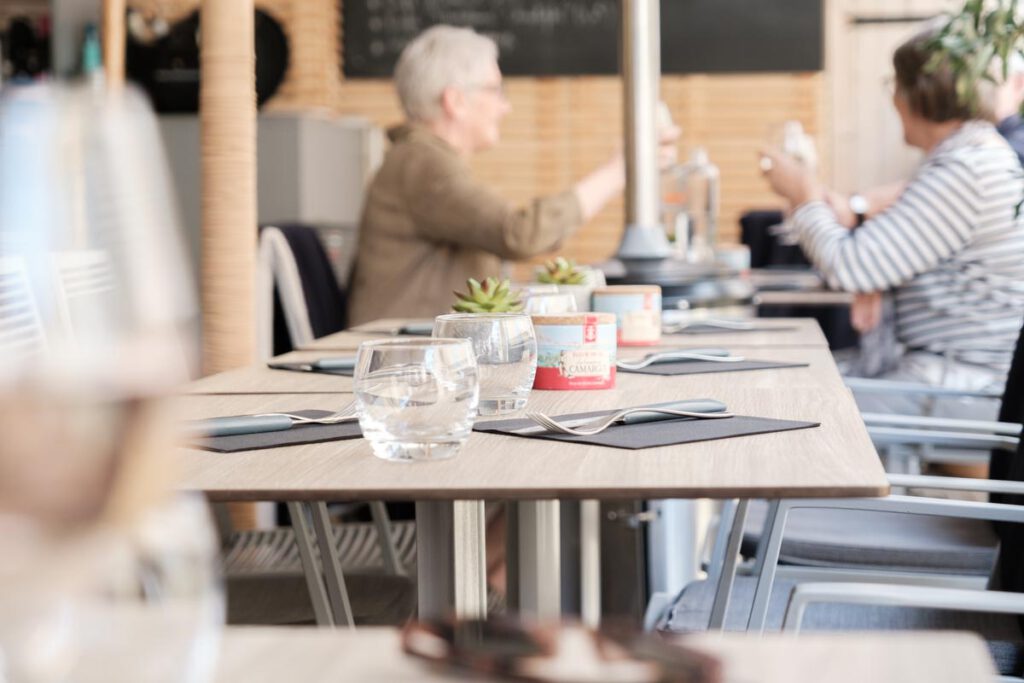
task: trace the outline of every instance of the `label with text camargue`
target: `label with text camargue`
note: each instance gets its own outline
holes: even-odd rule
[[[616,321],[614,313],[583,313],[576,314],[532,316],[537,339],[538,349],[538,364],[534,385],[536,389],[606,389],[614,387],[616,370]]]

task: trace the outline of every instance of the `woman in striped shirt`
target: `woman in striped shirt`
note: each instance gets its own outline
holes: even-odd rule
[[[827,189],[793,160],[772,151],[766,152],[765,174],[773,189],[794,206],[793,223],[804,251],[832,287],[857,293],[894,290],[897,338],[906,349],[896,368],[882,376],[962,389],[1000,391],[1024,317],[1024,213],[1017,210],[1024,188],[1017,156],[982,111],[957,96],[953,75],[946,64],[928,71],[928,34],[922,34],[901,45],[893,56],[896,84],[893,100],[903,126],[905,142],[926,152],[925,161],[894,203],[853,231],[842,225],[826,200]],[[993,420],[999,407],[993,400],[936,406],[936,413]],[[921,409],[917,397],[882,397],[859,398],[863,410],[911,412]]]

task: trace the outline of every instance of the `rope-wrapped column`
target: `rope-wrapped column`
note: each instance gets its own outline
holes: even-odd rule
[[[201,294],[202,308],[202,352],[204,373],[213,373],[248,364],[255,360],[255,280],[257,207],[256,200],[256,110],[254,32],[254,6],[252,0],[203,0],[201,7],[201,79],[200,102],[202,185]],[[251,504],[229,505],[233,525],[237,528],[252,528],[256,523],[256,507]]]
[[[200,103],[202,163],[202,268],[203,363],[206,374],[248,364],[255,359],[255,248],[257,217],[256,206],[256,112],[254,34],[254,8],[252,0],[203,0],[201,11],[201,80]]]
[[[126,0],[104,0],[102,22],[102,43],[103,63],[106,82],[110,88],[117,88],[123,85],[125,77],[125,47],[126,43],[125,24]]]

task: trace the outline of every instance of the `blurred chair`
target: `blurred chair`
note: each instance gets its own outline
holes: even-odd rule
[[[953,628],[976,631],[988,640],[1001,672],[1019,675],[1024,669],[1024,636],[1012,615],[1024,614],[1024,598],[1014,595],[1012,599],[982,592],[986,586],[1001,586],[1024,593],[1024,505],[1024,463],[1019,439],[1006,436],[1001,449],[1016,452],[1004,480],[982,480],[912,475],[889,475],[893,487],[1010,495],[1016,497],[995,503],[896,495],[885,498],[786,500],[771,503],[751,576],[733,578],[733,560],[748,501],[726,505],[708,578],[688,585],[661,619],[659,629],[675,632],[720,628],[731,630],[779,629],[784,623],[787,598],[795,586],[792,626],[805,617],[804,628],[850,630],[876,628]],[[882,605],[898,604],[891,597],[903,591],[917,611],[854,607],[805,610],[807,603],[827,601]],[[869,603],[873,588],[805,587],[812,580],[899,585],[881,589],[876,603]],[[780,558],[795,559],[802,567],[779,567]],[[818,547],[808,535],[808,529],[816,530]],[[983,438],[975,446],[990,447],[991,442]],[[963,446],[974,437],[963,433]],[[796,539],[786,539],[792,527]],[[979,575],[978,570],[987,565],[987,573]],[[930,592],[942,588],[953,593]],[[996,611],[994,616],[977,612]]]
[[[46,336],[35,296],[30,283],[26,265],[22,258],[9,257],[0,257],[0,348],[3,352],[5,363],[18,363],[29,360],[46,349]]]
[[[1014,615],[1024,614],[1024,596],[985,592],[986,585],[1024,593],[1023,538],[1019,532],[1024,521],[1024,477],[1020,467],[1013,481],[978,480],[914,475],[890,475],[891,485],[962,491],[1016,494],[1016,504],[994,503],[907,496],[858,499],[783,500],[774,505],[759,575],[734,578],[720,574],[686,586],[659,624],[659,629],[672,632],[703,631],[719,612],[716,627],[728,630],[778,630],[786,621],[787,602],[793,592],[794,616],[788,617],[790,629],[799,623],[807,630],[924,629],[954,629],[975,631],[987,639],[1001,673],[1019,675],[1024,669],[1024,635]],[[877,572],[834,570],[832,577],[782,578],[777,565],[790,513],[797,510],[814,513],[860,511],[891,517],[920,516],[994,524],[1001,543],[997,565],[984,583],[962,584],[937,571],[930,575],[918,572],[901,574],[898,567],[877,566]],[[875,604],[872,608],[844,605],[804,610],[810,602]],[[874,603],[865,597],[873,592],[873,586],[882,586]],[[920,610],[900,610],[888,607],[903,604]],[[855,588],[844,587],[851,582],[868,585]],[[1006,581],[1007,573],[1016,577],[1016,583]],[[892,596],[906,595],[905,604]],[[829,584],[809,583],[824,578]]]
[[[778,554],[785,566],[875,570],[886,567],[902,572],[949,574],[980,578],[989,577],[995,561],[998,539],[989,522],[965,519],[954,520],[925,516],[899,516],[866,510],[814,510],[795,510],[789,518],[786,538]],[[943,452],[952,451],[959,460],[989,459],[993,479],[1006,479],[1008,467],[1007,454],[1016,450],[1024,419],[1024,333],[1019,337],[1002,397],[999,422],[991,422],[915,416],[863,414],[870,435],[880,451],[899,450],[925,454],[928,459],[941,460]],[[774,514],[771,505],[762,501],[750,501],[741,550],[746,557],[757,557],[753,571],[759,571],[767,524],[771,525]],[[878,384],[884,390],[953,397],[977,395],[973,393],[904,383],[861,381],[857,385],[868,387]],[[812,575],[813,572],[785,570],[790,574]]]
[[[258,347],[261,359],[305,345],[316,338],[344,328],[345,302],[322,243],[313,227],[294,226],[264,226],[260,231],[257,278],[259,340]],[[229,620],[235,623],[290,623],[309,620],[322,605],[312,605],[318,592],[306,589],[302,582],[320,581],[320,570],[327,558],[320,558],[318,546],[310,542],[300,547],[295,534],[306,532],[302,523],[293,526],[251,531],[234,531],[222,523],[224,570],[229,583]],[[334,549],[342,576],[343,602],[350,605],[346,620],[366,614],[372,621],[391,622],[403,620],[408,600],[391,598],[396,592],[408,594],[409,576],[415,566],[416,547],[415,524],[411,521],[391,522],[383,502],[369,503],[371,523],[349,522],[330,525]],[[354,505],[332,506],[336,515],[353,513]],[[328,515],[322,503],[314,503],[313,515]],[[311,565],[303,555],[304,547],[314,554]],[[347,584],[361,583],[359,590],[346,589]],[[289,506],[290,515],[298,514],[297,506]]]
[[[59,318],[72,341],[77,335],[92,329],[105,329],[106,322],[116,316],[115,281],[109,254],[102,250],[61,251],[53,255],[54,289]]]
[[[338,283],[326,251],[315,229],[307,225],[264,226],[260,231],[257,274],[258,348],[261,358],[268,358],[303,346],[320,337],[344,329],[346,318],[346,301],[344,293]]]

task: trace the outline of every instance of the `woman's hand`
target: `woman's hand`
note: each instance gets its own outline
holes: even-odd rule
[[[851,325],[858,332],[862,334],[874,329],[880,324],[882,315],[882,296],[881,291],[863,294],[856,294],[851,305],[850,314]]]
[[[789,201],[790,205],[794,208],[808,201],[824,198],[824,189],[820,182],[798,161],[776,150],[762,150],[761,155],[761,166],[763,174],[774,192]]]

